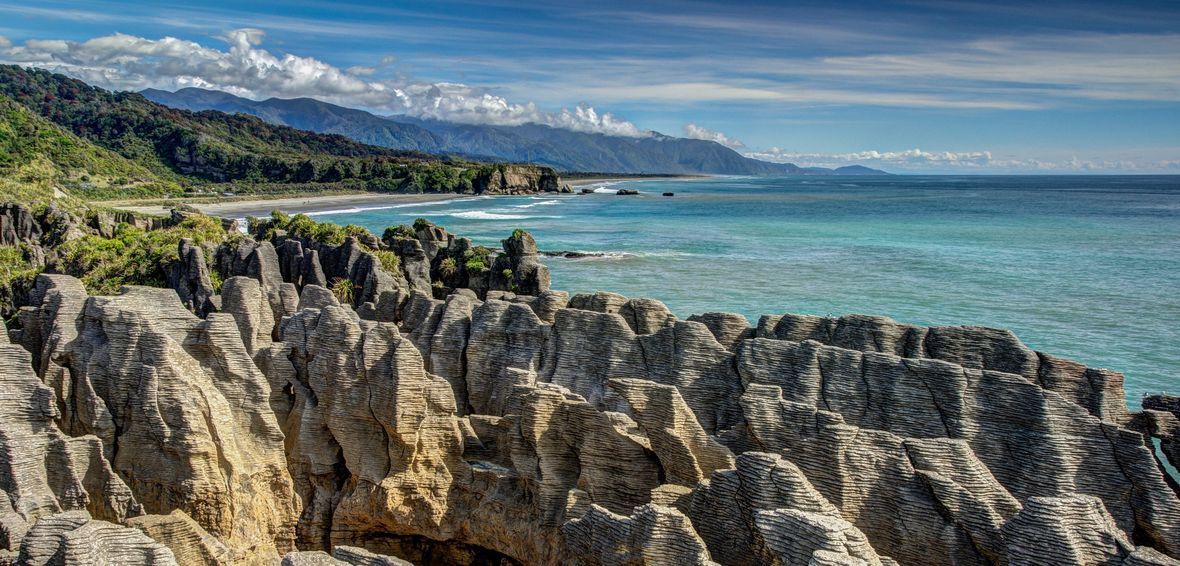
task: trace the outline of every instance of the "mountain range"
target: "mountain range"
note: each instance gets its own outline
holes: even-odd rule
[[[640,174],[814,175],[847,175],[886,174],[860,165],[834,169],[801,167],[788,163],[774,163],[752,159],[713,141],[673,137],[657,133],[644,137],[626,137],[574,131],[533,124],[512,126],[464,124],[402,116],[385,117],[308,98],[252,100],[219,91],[196,88],[185,88],[175,92],[153,89],[140,91],[145,98],[171,107],[193,111],[212,110],[253,115],[269,122],[322,133],[339,134],[367,144],[439,154],[453,154],[476,159],[535,163],[568,172],[598,172]]]
[[[86,199],[103,199],[240,193],[330,191],[425,192],[491,192],[509,190],[557,190],[557,176],[550,168],[499,163],[481,163],[407,149],[369,144],[341,135],[276,124],[248,114],[177,109],[153,102],[134,92],[110,92],[60,74],[0,64],[0,188],[5,196],[27,196],[43,200],[59,189]]]

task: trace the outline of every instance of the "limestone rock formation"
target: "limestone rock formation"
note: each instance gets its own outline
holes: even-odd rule
[[[947,361],[969,368],[985,369],[1020,375],[1079,404],[1097,417],[1121,423],[1127,419],[1122,374],[1103,369],[1088,368],[1078,363],[1031,350],[1010,331],[981,327],[923,327],[900,323],[888,318],[854,315],[836,318],[786,314],[781,316],[765,316],[760,319],[756,333],[758,337],[797,341],[811,340],[830,345],[855,350],[886,353],[907,358],[929,358]]]
[[[206,265],[204,251],[190,239],[185,238],[179,242],[178,249],[180,260],[174,264],[168,278],[167,285],[175,290],[184,306],[198,315],[203,316],[212,310],[211,298],[215,295],[208,269]]]
[[[270,386],[245,347],[242,330],[231,314],[212,313],[203,321],[182,307],[172,289],[127,288],[117,297],[90,297],[79,310],[75,299],[44,304],[41,314],[26,319],[45,323],[39,328],[30,324],[39,337],[66,337],[75,332],[73,340],[46,341],[41,347],[45,373],[63,384],[46,401],[73,408],[65,427],[71,434],[99,436],[114,469],[147,512],[165,514],[180,508],[226,544],[258,556],[274,555],[291,547],[296,505],[282,450],[283,437],[269,405]],[[70,303],[73,316],[57,307]]]
[[[505,164],[482,172],[473,181],[473,191],[478,194],[529,194],[541,192],[558,192],[560,179],[551,168],[527,165]]]
[[[510,238],[502,240],[503,254],[497,256],[491,267],[491,281],[490,288],[528,295],[537,295],[550,289],[550,275],[547,267],[540,263],[535,239],[527,232],[517,229]]]
[[[869,565],[1180,564],[1180,498],[1151,449],[1154,436],[1171,459],[1180,433],[1177,404],[1165,397],[1148,400],[1140,414],[1122,409],[1121,376],[1030,350],[1008,332],[969,327],[922,328],[873,317],[764,316],[754,330],[740,314],[708,313],[680,321],[659,301],[602,293],[573,296],[551,290],[531,235],[515,232],[498,256],[431,224],[396,229],[385,242],[351,237],[335,247],[281,234],[220,249],[215,262],[225,281],[217,310],[190,312],[174,289],[125,288],[117,297],[90,297],[75,278],[40,275],[8,341],[0,337],[0,560],[36,563],[339,564],[759,564]],[[200,258],[183,245],[176,281],[193,297],[202,294]],[[373,250],[398,254],[398,273],[387,272]],[[346,278],[356,290],[351,300],[326,287]]]
[[[92,520],[85,511],[72,511],[43,517],[29,531],[22,542],[17,563],[37,566],[58,564],[77,565],[155,565],[168,566],[177,564],[175,557],[169,549],[153,540],[138,530],[104,521]]]
[[[12,203],[0,204],[0,245],[11,246],[28,242],[38,242],[42,234],[42,228],[29,208],[20,204]]]

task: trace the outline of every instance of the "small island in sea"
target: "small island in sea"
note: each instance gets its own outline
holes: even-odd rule
[[[0,71],[0,565],[550,565],[1180,565],[1180,400],[1176,270],[1180,268],[1180,186],[1175,175],[977,175],[984,172],[1060,173],[1046,160],[1016,160],[989,152],[785,150],[688,123],[678,138],[585,106],[550,112],[459,83],[411,81],[395,56],[343,68],[296,52],[268,51],[263,30],[242,27],[218,35],[229,47],[116,33],[87,41],[3,38]],[[697,96],[734,116],[759,107],[744,131],[761,136],[758,124],[869,123],[862,113],[828,108],[864,99],[837,88],[843,75],[877,76],[854,57],[865,34],[914,41],[884,23],[906,21],[929,32],[975,13],[954,7],[864,7],[880,18],[841,31],[767,4],[744,15],[688,4],[678,13],[620,8],[598,32],[626,29],[640,50],[694,45],[679,34],[705,25],[714,34],[710,56],[748,47],[750,33],[777,47],[792,29],[826,53],[801,91],[766,82],[766,69],[729,86],[696,79],[662,86],[587,81],[578,88],[650,110],[648,98],[676,101],[659,112],[684,112]],[[915,119],[1039,117],[1050,101],[1027,101],[1035,58],[1002,63],[1021,83],[1014,95],[994,76],[979,91],[1011,97],[989,102],[926,79],[919,92],[872,92]],[[421,16],[420,8],[311,4],[272,19],[316,39],[333,17],[334,41]],[[978,81],[991,67],[974,59],[1012,51],[987,18],[975,18],[989,42],[957,48],[954,68]],[[893,55],[872,60],[898,76],[932,72],[929,61]],[[33,21],[105,21],[82,7],[26,12]],[[1036,36],[1040,56],[1063,40],[1062,65],[1089,42]],[[545,49],[554,60],[585,65],[558,34]],[[1134,78],[1137,69],[1103,59],[1086,71]],[[813,118],[777,114],[766,102],[806,105]],[[745,68],[696,58],[704,74]],[[602,15],[555,5],[554,11],[593,22]],[[502,28],[491,36],[526,45],[535,40]],[[1121,30],[1137,37],[1160,35],[1147,23]],[[1140,162],[1089,163],[1113,174]],[[299,48],[349,53],[339,45],[312,42]],[[654,81],[672,60],[666,58],[643,73]],[[1118,99],[1107,76],[1097,100]],[[1082,80],[1041,67],[1055,81]],[[638,54],[612,63],[643,66]],[[455,18],[435,6],[429,20]],[[531,23],[558,23],[530,11]]]

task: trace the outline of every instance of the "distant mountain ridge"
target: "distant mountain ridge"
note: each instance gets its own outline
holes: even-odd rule
[[[246,113],[229,113],[213,109],[196,111],[167,107],[134,92],[111,92],[50,71],[0,64],[0,188],[4,197],[17,196],[29,202],[51,196],[60,189],[87,199],[204,195],[222,192],[275,193],[327,191],[510,193],[560,190],[559,178],[551,168],[507,163],[479,163],[386,146],[363,143],[343,135],[317,132],[274,123]],[[337,107],[344,123],[354,123],[371,114],[351,115]],[[204,103],[233,102],[208,92]],[[318,116],[315,121],[322,124],[331,116]],[[387,137],[395,131],[392,126],[385,125]]]
[[[196,111],[213,109],[231,113],[239,112],[259,117],[268,122],[324,133],[340,134],[365,143],[393,148],[539,164],[565,171],[596,171],[626,173],[772,175],[800,174],[805,175],[879,174],[884,172],[860,166],[842,167],[837,169],[802,168],[790,163],[774,163],[748,158],[716,142],[655,134],[639,138],[570,131],[537,124],[507,126],[463,124],[401,116],[381,117],[365,111],[343,107],[309,98],[253,100],[214,90],[186,88],[174,92],[152,89],[140,91],[146,98],[171,107]]]

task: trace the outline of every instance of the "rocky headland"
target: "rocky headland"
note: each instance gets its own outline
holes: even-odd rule
[[[1139,413],[1126,410],[1121,375],[1032,350],[1008,331],[976,327],[918,327],[879,317],[764,316],[754,327],[741,315],[718,312],[678,319],[660,301],[603,293],[571,296],[553,289],[532,236],[517,230],[492,251],[426,222],[389,229],[382,236],[352,231],[340,243],[310,236],[312,227],[278,215],[216,245],[183,239],[163,287],[127,286],[114,295],[94,295],[74,276],[44,272],[18,293],[15,325],[0,334],[0,564],[731,564],[846,565],[1025,564],[1180,565],[1180,496],[1152,445],[1159,440],[1165,459],[1175,455],[1180,400],[1151,397]],[[127,222],[167,225],[185,216],[149,221],[136,216],[70,220],[14,205],[0,209],[0,245],[20,244],[53,272],[56,243]]]

